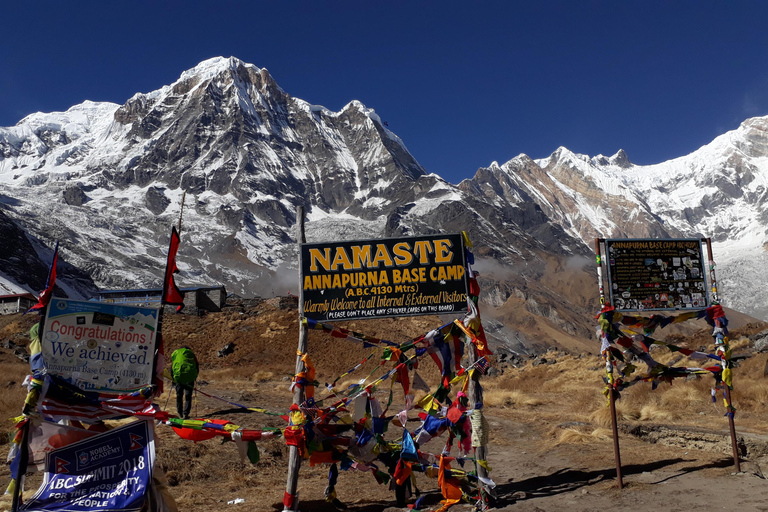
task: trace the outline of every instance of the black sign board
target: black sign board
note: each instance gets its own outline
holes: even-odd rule
[[[605,241],[610,303],[619,311],[704,309],[709,306],[705,267],[701,243],[699,239],[614,239]]]
[[[301,244],[301,279],[304,316],[317,321],[327,321],[465,312],[467,308],[467,292],[466,265],[462,234],[451,234],[389,239]]]

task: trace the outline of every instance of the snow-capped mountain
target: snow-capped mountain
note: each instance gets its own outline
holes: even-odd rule
[[[231,58],[214,58],[182,74],[177,82],[147,94],[137,94],[123,105],[87,102],[60,113],[30,115],[13,127],[0,129],[0,179],[7,214],[31,235],[51,245],[55,239],[68,241],[61,251],[66,259],[89,273],[100,287],[147,286],[159,282],[169,229],[179,216],[183,192],[187,193],[184,211],[184,252],[179,256],[187,282],[225,282],[233,290],[246,294],[259,278],[296,261],[293,232],[296,205],[306,206],[310,240],[466,230],[481,225],[476,237],[493,253],[519,255],[534,249],[570,254],[578,243],[532,205],[494,205],[469,197],[436,175],[425,172],[401,140],[384,126],[374,111],[353,100],[338,113],[291,97],[278,86],[267,71]],[[522,222],[538,227],[534,237]]]
[[[595,238],[710,237],[713,242],[713,253],[721,300],[728,306],[768,320],[768,298],[762,294],[764,286],[761,276],[768,268],[768,117],[748,119],[737,129],[720,136],[692,154],[655,165],[641,166],[632,164],[623,150],[611,157],[579,155],[561,147],[548,158],[534,161],[523,154],[502,165],[479,170],[475,177],[460,184],[461,188],[482,191],[490,200],[501,193],[512,202],[534,202],[569,234],[592,246]]]
[[[564,294],[557,283],[594,279],[590,262],[595,237],[710,236],[717,241],[715,252],[724,302],[747,311],[768,313],[765,304],[746,304],[730,293],[745,276],[741,272],[750,261],[758,264],[765,238],[765,190],[768,144],[763,138],[768,119],[753,119],[690,156],[655,166],[634,166],[622,151],[610,158],[578,156],[561,147],[547,159],[533,160],[523,154],[507,163],[480,169],[474,177],[455,186],[426,171],[373,110],[354,100],[337,113],[290,96],[262,69],[234,58],[213,58],[183,73],[177,81],[156,91],[136,95],[123,104],[86,102],[59,113],[36,113],[0,131],[0,219],[14,233],[23,232],[44,263],[55,240],[61,240],[60,258],[91,277],[62,282],[76,296],[88,297],[96,288],[159,287],[171,228],[178,220],[184,193],[180,285],[224,283],[228,290],[246,295],[280,293],[296,288],[295,210],[301,204],[307,211],[307,239],[311,241],[468,231],[487,282],[486,303],[501,308],[520,299],[516,317],[532,315],[575,337],[590,337],[589,315],[597,306],[596,283]],[[37,293],[45,271],[16,265],[0,250],[0,279]]]

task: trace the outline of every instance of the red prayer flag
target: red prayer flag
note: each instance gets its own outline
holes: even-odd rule
[[[403,460],[404,459],[399,459],[394,472],[393,475],[396,481],[397,485],[404,485],[405,483],[411,475],[412,471],[412,467],[411,463]]]
[[[165,273],[162,298],[161,303],[164,304],[178,305],[183,307],[184,303],[184,299],[183,295],[175,283],[173,275],[179,272],[176,263],[176,254],[178,250],[180,242],[180,237],[174,225],[172,232],[169,247],[167,263]]]
[[[172,425],[172,428],[177,435],[183,439],[196,442],[211,439],[221,434],[219,432],[211,430],[199,430],[188,427],[177,427]],[[204,421],[221,425],[232,423],[227,420],[210,419]]]
[[[52,296],[56,278],[56,270],[58,254],[58,242],[57,240],[55,247],[53,258],[50,266],[45,289],[40,294],[38,298],[38,302],[28,310],[27,310],[25,314],[34,311],[39,312],[48,305]]]
[[[405,363],[400,363],[396,368],[399,382],[401,383],[405,395],[409,394],[410,386],[410,382],[408,369]]]
[[[292,510],[297,497],[296,495],[292,495],[290,494],[286,491],[284,494],[283,502],[285,510]]]

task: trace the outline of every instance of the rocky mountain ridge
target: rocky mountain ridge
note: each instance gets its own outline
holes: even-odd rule
[[[146,94],[136,94],[123,105],[87,102],[60,113],[34,114],[0,131],[0,213],[41,250],[33,271],[0,259],[0,284],[38,293],[41,268],[47,267],[46,249],[61,239],[61,257],[92,280],[63,281],[73,296],[88,297],[97,288],[159,287],[170,228],[177,223],[184,194],[180,284],[224,283],[228,290],[245,296],[279,294],[296,288],[295,210],[298,205],[306,207],[308,241],[358,239],[468,230],[475,246],[487,306],[504,320],[501,335],[524,344],[539,335],[553,341],[556,332],[586,340],[591,334],[590,317],[597,306],[592,257],[594,237],[649,237],[712,236],[721,267],[744,269],[744,260],[760,265],[767,221],[765,209],[768,143],[763,139],[768,117],[751,120],[689,156],[654,166],[634,166],[622,150],[612,157],[577,155],[562,147],[542,161],[521,155],[506,163],[479,169],[474,177],[454,186],[422,167],[400,139],[383,124],[375,111],[353,100],[337,113],[292,97],[279,87],[268,71],[232,58],[213,58],[183,73],[175,83]],[[724,303],[768,316],[768,305],[742,303],[727,290],[751,285],[739,272],[721,273]],[[729,252],[735,240],[744,249]]]
[[[768,318],[768,301],[762,292],[762,281],[754,278],[768,267],[768,117],[748,119],[737,129],[720,136],[692,154],[655,165],[641,166],[632,164],[623,150],[609,158],[599,155],[593,158],[560,148],[548,158],[534,161],[523,155],[487,171],[506,177],[514,176],[522,189],[528,192],[527,199],[536,203],[568,233],[592,246],[595,238],[711,238],[721,292],[721,299],[728,305],[763,319]],[[518,179],[527,172],[535,173],[535,179]],[[491,181],[484,176],[480,181]]]

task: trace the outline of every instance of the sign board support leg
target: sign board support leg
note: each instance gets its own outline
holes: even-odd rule
[[[735,428],[734,418],[732,413],[728,414],[730,434],[732,443],[732,447],[734,463],[736,472],[741,472],[738,447]],[[724,383],[726,400],[728,404],[732,404],[731,399],[731,392],[729,387]]]
[[[470,409],[475,409],[479,403],[482,407],[483,400],[482,393],[482,389],[478,382],[474,382],[470,374],[468,386],[468,394]],[[469,339],[465,345],[468,358],[468,367],[471,367],[477,361],[474,344]],[[475,460],[487,460],[487,445],[483,445],[474,449]],[[478,486],[481,491],[481,499],[486,500],[490,495],[490,490],[482,481],[478,481]],[[476,463],[478,477],[487,478],[489,477],[487,469],[478,463]]]
[[[12,500],[11,512],[17,512],[21,503],[21,496],[23,480],[27,470],[28,462],[28,449],[29,433],[31,418],[27,418],[26,422],[23,426],[22,438],[18,453],[19,461],[18,469],[15,476],[15,485]]]
[[[305,243],[304,212],[303,206],[298,206],[296,212],[297,237],[299,284],[298,304],[299,324],[299,336],[295,374],[305,371],[302,356],[306,352],[308,341],[308,331],[303,319],[303,287],[300,279],[302,270],[301,259],[301,243]],[[283,511],[298,511],[298,505],[297,493],[299,473],[301,462],[299,446],[290,445],[288,457],[289,464],[285,496],[291,499],[292,503],[290,507],[286,505]],[[299,405],[303,403],[305,399],[304,387],[294,386],[293,404]]]
[[[612,426],[612,430],[617,481],[619,489],[623,489],[623,481],[621,469],[621,462],[619,441],[618,434],[618,426],[616,408],[616,391],[609,384],[609,398]],[[603,260],[602,258],[601,243],[605,242],[605,239],[597,238],[595,241],[595,249],[600,300],[601,307],[606,304],[602,271]]]
[[[601,244],[605,239],[595,239],[595,249],[597,268],[597,273],[599,290],[599,294],[601,307],[606,304],[605,303],[604,283],[602,275],[602,261]]]
[[[713,253],[711,243],[711,237],[701,240],[706,244],[709,262],[708,262],[710,274],[712,301],[718,303],[718,296]],[[732,445],[734,464],[737,472],[741,471],[740,466],[739,453],[735,428],[734,416],[731,410],[728,415],[729,421],[729,427]],[[723,382],[725,397],[727,403],[732,407],[731,394],[731,390],[727,384]],[[728,364],[727,361],[723,364]]]
[[[619,489],[623,489],[623,482],[621,468],[621,461],[618,434],[618,430],[616,408],[615,404],[616,400],[615,396],[617,392],[611,387],[609,391],[610,408],[612,421],[612,427],[614,450],[617,479]]]

